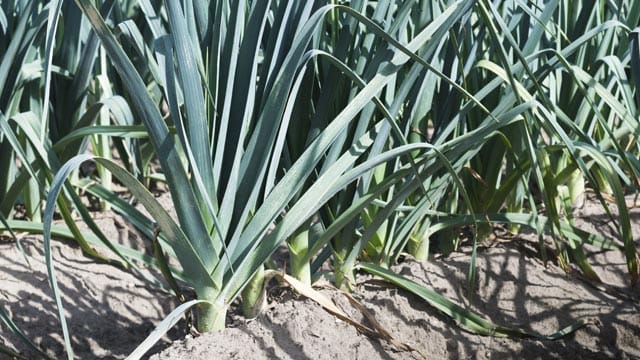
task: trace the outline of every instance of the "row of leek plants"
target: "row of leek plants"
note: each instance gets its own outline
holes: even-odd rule
[[[469,18],[442,44],[434,59],[424,59],[450,79],[458,82],[479,101],[493,109],[494,117],[488,117],[459,91],[441,78],[426,80],[435,72],[425,72],[407,101],[401,97],[405,83],[398,81],[396,92],[387,90],[388,103],[398,100],[405,106],[401,123],[407,138],[431,143],[440,150],[458,142],[468,150],[462,156],[446,154],[450,164],[417,181],[424,181],[416,193],[400,195],[398,188],[373,202],[359,221],[354,221],[350,228],[363,231],[356,247],[352,238],[337,236],[333,241],[351,252],[348,256],[337,252],[338,265],[350,259],[341,275],[352,274],[356,260],[364,253],[366,258],[388,268],[405,248],[418,259],[425,258],[435,240],[444,253],[452,251],[459,244],[458,228],[471,225],[474,232],[472,261],[469,270],[469,281],[473,284],[476,244],[490,235],[494,224],[506,223],[515,233],[522,224],[539,233],[541,256],[547,257],[544,233],[551,233],[559,263],[567,269],[574,261],[589,278],[600,280],[589,264],[583,247],[585,243],[624,251],[632,284],[638,277],[637,253],[631,232],[625,194],[634,189],[638,178],[636,101],[625,66],[634,68],[634,52],[629,50],[627,35],[637,21],[638,9],[628,4],[622,6],[628,13],[606,8],[607,13],[600,15],[597,8],[584,7],[572,24],[559,19],[570,10],[568,3],[556,1],[545,6],[529,7],[516,2],[506,2],[498,7],[488,2],[478,2],[475,8],[478,19]],[[603,239],[575,227],[571,219],[573,211],[584,196],[586,181],[611,217],[611,204],[618,209],[617,223],[621,241]],[[500,114],[520,108],[519,120],[499,127],[491,125]],[[398,168],[386,169],[388,176]],[[566,27],[554,29],[555,23]],[[550,50],[545,44],[556,44]],[[589,29],[580,28],[587,22]]]
[[[161,254],[156,260],[175,291],[179,292],[174,276],[194,288],[198,299],[175,309],[178,314],[195,304],[198,311],[196,326],[200,331],[223,329],[228,305],[242,293],[244,309],[251,316],[261,304],[263,265],[278,246],[288,239],[293,253],[304,259],[298,262],[305,267],[327,242],[316,240],[313,249],[295,254],[298,237],[327,202],[358,179],[370,179],[378,167],[405,157],[408,162],[374,188],[361,192],[343,221],[335,221],[329,228],[334,232],[355,219],[370,202],[396,184],[403,184],[404,193],[412,193],[423,182],[414,180],[443,167],[456,178],[454,170],[441,151],[426,143],[409,143],[395,123],[395,118],[378,97],[380,90],[395,82],[397,72],[410,60],[428,67],[428,63],[414,53],[422,49],[429,51],[438,44],[433,40],[443,36],[472,9],[469,3],[454,3],[419,30],[406,46],[352,8],[341,6],[318,7],[314,4],[264,2],[217,4],[214,22],[198,21],[198,10],[167,3],[168,22],[166,28],[150,26],[159,37],[153,38],[155,57],[148,60],[150,68],[158,68],[158,81],[168,104],[171,125],[175,127],[176,137],[169,129],[136,69],[95,7],[88,2],[77,1],[106,49],[136,111],[142,119],[163,169],[177,215],[177,224],[137,179],[109,159],[92,157],[97,163],[111,171],[147,209],[154,222],[149,221],[127,203],[118,200],[104,188],[94,187],[94,192],[130,219],[140,219],[136,226],[156,228],[160,246],[179,262],[181,269],[172,271]],[[295,149],[289,139],[299,134],[293,122],[305,100],[298,102],[300,90],[309,73],[305,69],[323,56],[357,85],[353,98],[325,123],[317,126],[301,148]],[[378,57],[370,78],[364,81],[337,57],[319,49],[307,51],[310,43],[317,38],[325,17],[337,12],[365,24],[370,32],[387,41],[390,51]],[[80,155],[66,163],[54,180],[45,212],[45,240],[51,235],[48,226],[54,209],[54,201],[65,179],[72,170],[92,156]],[[386,116],[377,119],[362,117],[354,133],[351,123],[371,102]],[[150,337],[157,339],[175,319],[175,312]],[[497,330],[496,325],[469,320],[487,333]],[[468,92],[436,70],[438,75],[467,96]],[[451,317],[474,318],[460,308],[456,308]],[[143,2],[143,10],[149,18],[154,18],[154,9]],[[441,309],[451,308],[451,303],[440,297]],[[387,147],[389,135],[393,129],[395,145]],[[306,274],[304,281],[309,282],[310,273],[293,270],[296,275]],[[150,343],[146,342],[134,354],[139,355]],[[505,121],[516,119],[519,109]],[[55,268],[50,266],[51,277],[55,279]],[[407,155],[421,153],[415,160]]]
[[[572,3],[555,1],[545,6],[509,1],[496,5],[487,1],[440,4],[420,0],[401,3],[353,1],[348,6],[322,6],[325,2],[211,2],[114,4],[106,1],[99,12],[89,1],[76,0],[77,8],[69,2],[52,2],[47,10],[50,17],[84,29],[79,35],[63,34],[61,44],[76,44],[38,73],[60,96],[52,97],[51,126],[34,121],[33,127],[51,131],[44,153],[26,127],[21,127],[39,161],[31,164],[56,179],[52,183],[45,212],[44,236],[71,234],[49,226],[56,200],[62,213],[68,205],[57,193],[63,189],[89,224],[91,220],[65,179],[84,161],[94,158],[103,180],[86,188],[123,215],[151,239],[158,233],[156,259],[111,243],[99,234],[77,238],[92,255],[89,243],[110,248],[126,262],[142,261],[161,269],[174,291],[181,296],[176,279],[195,289],[198,299],[178,308],[176,315],[197,303],[197,328],[202,332],[222,328],[229,304],[241,296],[246,315],[253,316],[262,304],[264,264],[285,241],[289,248],[292,274],[308,284],[319,275],[320,265],[332,257],[333,280],[347,289],[354,283],[356,268],[371,272],[414,292],[475,331],[489,334],[528,335],[490,324],[432,292],[379,267],[390,267],[404,250],[425,259],[435,238],[445,253],[459,244],[455,228],[471,225],[476,237],[468,278],[473,284],[475,246],[497,223],[532,226],[539,234],[544,257],[543,232],[554,233],[562,264],[574,259],[586,274],[595,278],[582,248],[583,242],[625,250],[632,279],[637,278],[637,257],[624,204],[624,189],[638,176],[635,99],[625,68],[637,62],[637,56],[620,37],[636,22],[638,9],[623,3],[621,12],[584,7],[572,23],[564,18]],[[613,193],[620,215],[621,242],[609,242],[571,226],[570,213],[585,178],[607,209],[606,194]],[[146,189],[144,176],[151,153],[158,157],[178,216],[173,220]],[[148,218],[108,189],[111,172],[152,215]],[[55,279],[55,267],[48,252],[49,269],[69,354],[73,355]],[[52,55],[56,26],[49,25],[44,57]],[[118,150],[125,168],[109,159],[109,138]],[[76,110],[72,123],[65,123],[62,102]],[[83,155],[87,136],[92,139],[94,156]],[[180,264],[170,268],[163,252]],[[172,316],[159,329],[165,331],[176,317]],[[13,220],[13,228],[34,228]],[[16,142],[9,145],[16,151],[26,147]],[[111,116],[119,125],[106,126]],[[2,203],[12,209],[16,199]]]
[[[575,4],[557,1],[546,5],[536,4],[478,2],[472,10],[478,17],[464,17],[452,28],[417,52],[416,63],[391,74],[390,85],[380,89],[379,98],[390,107],[386,110],[369,103],[349,132],[356,134],[377,118],[395,119],[397,123],[384,123],[368,156],[374,156],[392,143],[429,143],[446,155],[432,160],[430,172],[412,177],[412,181],[422,182],[413,193],[397,184],[382,189],[379,185],[403,167],[416,162],[405,156],[380,166],[343,191],[321,210],[319,223],[309,224],[290,244],[293,265],[300,254],[305,254],[303,266],[329,242],[334,253],[324,252],[314,260],[315,270],[332,255],[335,284],[350,287],[360,258],[389,268],[405,250],[420,260],[426,258],[434,241],[445,254],[458,248],[460,227],[471,226],[473,234],[473,254],[468,277],[472,286],[475,275],[475,255],[477,243],[489,237],[495,224],[504,223],[515,233],[523,224],[539,234],[541,257],[548,257],[544,234],[552,234],[555,254],[565,270],[574,261],[587,276],[598,282],[582,244],[624,250],[632,283],[638,276],[637,257],[624,195],[635,187],[638,178],[636,105],[627,72],[634,53],[629,50],[626,35],[638,19],[638,7],[622,3],[623,12],[607,7],[602,15],[597,7],[579,8],[579,16],[569,22],[561,20]],[[347,62],[358,74],[337,78],[328,74],[323,83],[340,84],[338,91],[320,94],[318,109],[306,127],[313,129],[332,117],[357,94],[360,81],[370,81],[383,70],[388,41],[365,31],[362,35],[344,36],[329,44],[335,56]],[[351,6],[383,25],[386,33],[407,43],[443,9],[423,2],[394,7],[382,2],[372,9],[364,1],[352,1]],[[618,226],[621,241],[607,240],[574,227],[571,216],[584,197],[585,183],[589,183],[607,213],[611,215],[609,198],[619,210]],[[346,133],[341,141],[334,144],[327,161],[350,143]],[[495,126],[499,117],[506,113],[518,119]],[[346,19],[344,31],[350,34],[359,22]],[[378,191],[376,198],[365,205],[357,200]],[[477,101],[493,110],[490,117]],[[411,153],[417,160],[425,151],[415,151]],[[457,146],[465,151],[445,152]]]

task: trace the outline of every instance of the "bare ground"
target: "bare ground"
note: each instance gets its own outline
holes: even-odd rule
[[[554,262],[543,263],[537,256],[537,246],[533,235],[524,235],[514,239],[485,244],[478,253],[478,281],[473,299],[466,299],[466,274],[469,264],[469,247],[450,256],[421,263],[407,258],[393,269],[412,279],[435,289],[460,305],[466,306],[498,324],[515,327],[542,334],[550,334],[579,320],[588,320],[588,325],[560,340],[516,339],[479,336],[465,330],[412,294],[375,281],[368,275],[361,275],[354,295],[398,341],[409,344],[418,351],[399,352],[387,342],[369,338],[326,312],[311,300],[300,298],[288,289],[271,288],[271,305],[258,319],[247,321],[231,313],[228,328],[223,332],[198,336],[184,335],[184,324],[154,349],[151,359],[390,359],[425,358],[432,359],[485,358],[570,359],[621,359],[640,358],[640,289],[629,285],[624,258],[619,251],[593,251],[588,255],[606,285],[595,285],[583,280],[576,274],[566,274]],[[126,357],[175,305],[170,295],[157,290],[125,271],[84,258],[78,248],[55,241],[53,253],[76,355],[80,359]],[[26,264],[14,243],[0,243],[0,306],[9,312],[18,326],[53,358],[63,358],[62,337],[46,274],[41,238],[27,235],[23,240],[31,267]],[[592,201],[577,212],[581,227],[608,236],[617,236],[610,222]],[[0,328],[0,342],[32,359],[38,356],[27,348],[2,324]],[[114,218],[100,219],[100,226],[122,242],[137,242],[135,231],[124,232],[114,225]],[[354,318],[363,321],[341,292],[330,289],[321,289]],[[640,210],[632,209],[636,247],[640,231]]]

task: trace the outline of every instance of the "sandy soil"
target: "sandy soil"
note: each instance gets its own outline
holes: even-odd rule
[[[362,282],[356,292],[358,298],[393,337],[419,350],[428,359],[458,359],[462,358],[485,359],[523,358],[532,359],[613,359],[640,358],[640,317],[638,303],[609,295],[565,274],[555,266],[545,267],[540,261],[523,256],[515,244],[509,243],[486,249],[479,255],[480,276],[477,296],[471,304],[464,298],[465,274],[468,264],[468,255],[460,254],[441,261],[423,264],[411,260],[394,267],[397,271],[439,291],[460,304],[465,304],[494,322],[544,334],[550,334],[581,319],[589,320],[591,324],[560,341],[523,340],[483,337],[467,332],[411,294],[377,283]],[[393,359],[422,358],[418,353],[396,352],[393,347],[359,334],[354,328],[319,310],[314,302],[294,297],[278,303],[256,320],[247,322],[237,318],[232,327],[221,333],[189,338],[176,343],[151,359],[328,359]],[[335,291],[323,290],[347,311],[350,307],[342,294]],[[359,319],[357,312],[352,310],[350,314]]]
[[[151,359],[373,359],[421,359],[421,354],[430,359],[486,358],[569,359],[621,359],[640,358],[640,286],[629,288],[623,255],[613,251],[594,251],[588,256],[607,285],[595,287],[574,275],[568,275],[552,262],[545,264],[536,257],[535,236],[525,235],[506,241],[497,241],[482,248],[478,255],[478,282],[474,299],[466,299],[466,274],[469,262],[469,247],[446,258],[420,263],[407,258],[393,269],[418,282],[434,288],[460,305],[467,306],[491,321],[544,334],[550,334],[581,319],[590,321],[587,326],[558,341],[507,339],[475,335],[463,329],[415,296],[362,275],[354,295],[396,339],[418,350],[414,352],[400,352],[388,343],[359,334],[353,327],[335,318],[310,300],[301,298],[290,290],[276,287],[270,290],[271,307],[255,320],[247,321],[232,313],[226,331],[196,337],[185,335],[184,323],[152,351]],[[175,305],[170,296],[151,287],[127,272],[83,258],[77,248],[57,241],[54,245],[54,253],[77,358],[125,358]],[[13,243],[0,243],[0,304],[23,330],[54,358],[63,357],[61,334],[45,271],[41,239],[28,235],[23,241],[32,268],[26,264]],[[609,236],[616,236],[610,223],[595,204],[590,202],[578,212],[583,228]],[[2,324],[0,342],[23,353],[29,358],[36,357]],[[343,294],[335,290],[321,289],[356,320],[364,321]],[[634,232],[637,245],[640,232],[640,210],[634,208]],[[122,236],[112,218],[100,219],[103,229],[111,227]],[[140,242],[134,231],[129,231],[122,241]]]
[[[52,243],[52,251],[70,332],[73,337],[73,347],[78,359],[102,358],[109,359],[124,358],[138,345],[163,317],[176,306],[171,296],[128,272],[110,265],[100,264],[83,256],[79,248],[68,243],[57,241]],[[46,270],[42,237],[27,235],[21,239],[28,260],[28,264],[13,242],[0,243],[0,305],[23,331],[53,359],[64,357],[62,334]],[[130,245],[140,245],[138,233],[121,228],[122,218],[110,216],[97,219],[97,223],[110,238]],[[36,359],[40,357],[28,348],[0,322],[0,343],[18,351],[26,357]]]

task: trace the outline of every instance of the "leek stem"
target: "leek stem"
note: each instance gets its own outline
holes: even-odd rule
[[[196,311],[197,317],[196,328],[198,332],[205,333],[215,331],[221,331],[225,328],[227,307],[223,304],[220,304],[216,299],[218,293],[215,289],[207,288],[197,293],[199,299],[208,301],[211,303],[203,303],[196,305]]]
[[[291,273],[295,278],[308,285],[311,285],[311,271],[310,262],[305,260],[307,257],[309,250],[309,232],[310,222],[308,221],[293,234],[288,243],[291,268]]]
[[[264,266],[260,266],[242,292],[242,311],[244,316],[249,319],[257,318],[262,309],[266,307],[266,298],[264,288],[265,283],[264,279],[265,275]]]

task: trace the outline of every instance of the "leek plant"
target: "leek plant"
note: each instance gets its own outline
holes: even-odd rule
[[[187,6],[183,8],[172,2],[166,4],[168,24],[149,23],[154,39],[155,58],[149,60],[150,66],[159,68],[160,82],[176,134],[172,134],[147,90],[145,83],[96,8],[89,1],[76,1],[95,30],[124,85],[136,111],[146,127],[167,180],[178,219],[176,224],[134,178],[108,159],[95,158],[98,163],[112,171],[147,208],[160,231],[160,243],[169,254],[175,256],[181,265],[180,278],[193,286],[199,298],[197,327],[201,332],[224,328],[226,309],[250,281],[261,281],[253,275],[259,273],[264,263],[281,242],[294,234],[337,192],[378,165],[420,147],[420,144],[381,152],[354,167],[374,143],[374,137],[389,118],[368,126],[339,151],[332,161],[325,161],[325,155],[347,129],[354,118],[393,77],[388,75],[410,59],[411,52],[423,47],[432,37],[431,28],[424,28],[408,46],[383,62],[387,70],[371,79],[334,119],[318,131],[283,173],[279,168],[289,127],[295,120],[292,114],[305,73],[317,51],[308,51],[309,45],[318,33],[327,13],[338,9],[363,21],[364,17],[349,7],[318,7],[313,3],[286,2],[216,3],[208,20],[208,11]],[[466,11],[466,7],[456,3],[438,18],[443,31]],[[87,157],[80,156],[67,163],[54,182],[55,191],[71,169]],[[159,11],[143,1],[141,8],[150,18]],[[383,35],[383,31],[370,22],[373,30]],[[314,175],[321,161],[325,169]],[[244,300],[260,298],[246,293]],[[123,206],[121,210],[133,213],[133,208]],[[309,179],[313,185],[303,187]],[[250,289],[262,289],[254,284]]]
[[[443,83],[454,82],[440,71],[439,65],[431,63],[431,57],[440,51],[441,42],[434,40],[445,36],[470,9],[470,4],[440,8],[434,5],[432,11],[423,3],[408,2],[397,8],[386,2],[373,7],[365,1],[355,1],[350,4],[351,9],[371,15],[373,21],[384,24],[382,35],[369,31],[368,27],[363,31],[358,30],[361,20],[342,15],[337,27],[339,36],[331,37],[328,43],[334,57],[333,62],[342,61],[352,69],[339,76],[326,69],[334,64],[319,61],[321,81],[331,91],[323,91],[318,96],[318,109],[309,120],[310,138],[339,112],[341,108],[357,97],[362,86],[384,79],[384,86],[379,87],[376,100],[365,107],[354,124],[333,144],[324,165],[329,167],[342,151],[352,145],[358,134],[364,133],[372,124],[385,119],[367,156],[370,160],[384,152],[399,146],[409,145],[412,125],[410,113],[405,107],[409,103],[416,107],[423,108],[425,104],[417,100],[423,94],[419,84],[442,78]],[[310,245],[313,251],[306,251],[305,259],[302,263],[306,264],[329,242],[333,251],[333,265],[336,284],[348,287],[353,280],[354,261],[344,262],[359,240],[353,236],[371,227],[374,231],[364,242],[368,250],[367,255],[379,263],[393,263],[388,254],[394,251],[399,253],[403,247],[385,241],[388,234],[394,230],[399,218],[394,210],[372,223],[379,212],[376,204],[362,206],[375,200],[384,203],[392,199],[396,190],[394,186],[386,188],[380,185],[388,176],[406,166],[415,170],[413,176],[424,178],[425,174],[418,174],[416,166],[410,155],[406,154],[379,166],[366,174],[355,184],[345,188],[320,211],[322,228],[327,230],[316,237]],[[414,63],[390,68],[388,64],[394,57],[403,52],[412,55]],[[328,257],[326,251],[314,259],[314,270]],[[424,43],[419,39],[426,32],[434,35]],[[414,139],[414,146],[424,148],[424,143]],[[423,10],[432,16],[416,15]],[[390,205],[390,209],[400,206],[401,202]],[[335,224],[340,224],[341,230],[337,232]],[[447,20],[443,13],[448,13],[451,18]],[[374,192],[380,199],[371,198]],[[400,43],[409,43],[406,49]],[[420,195],[426,190],[421,187]],[[396,177],[395,182],[403,180]]]
[[[168,23],[167,33],[155,39],[156,62],[165,80],[162,84],[177,135],[173,137],[148,93],[143,81],[100,15],[89,2],[77,1],[99,36],[147,129],[165,173],[178,217],[179,227],[133,177],[107,159],[96,158],[97,162],[112,171],[148,209],[160,230],[161,245],[182,264],[180,278],[194,287],[199,299],[197,327],[201,332],[223,328],[227,307],[251,281],[261,281],[255,277],[278,244],[304,227],[321,206],[351,182],[373,171],[379,166],[425,146],[421,144],[408,144],[384,151],[378,150],[358,164],[359,159],[375,144],[380,131],[389,133],[394,117],[388,116],[372,124],[364,121],[364,131],[358,131],[345,147],[343,135],[357,114],[372,100],[388,113],[376,97],[380,89],[395,78],[395,72],[411,59],[421,59],[412,53],[428,45],[435,34],[444,33],[469,10],[469,5],[454,4],[436,18],[431,26],[420,30],[406,47],[349,7],[323,7],[316,10],[314,4],[256,2],[247,7],[236,1],[230,9],[221,3],[217,6],[213,30],[188,28],[187,24],[199,24],[194,12],[167,3]],[[361,21],[400,50],[378,60],[382,69],[362,87],[350,102],[305,145],[301,154],[291,159],[285,173],[278,170],[298,91],[305,76],[304,68],[318,51],[306,51],[324,18],[334,8]],[[70,161],[58,175],[53,186],[58,186],[72,168],[87,157],[81,156]],[[322,167],[308,187],[304,186],[322,162]],[[410,165],[402,173],[405,177],[414,167]],[[260,298],[247,293],[243,300]],[[358,205],[366,204],[372,197],[365,197]],[[122,206],[121,211],[133,212],[133,208]],[[404,179],[398,175],[389,184]],[[281,15],[269,20],[268,13]],[[254,284],[247,289],[262,289]],[[327,153],[335,157],[324,160]],[[307,257],[316,252],[302,254]]]

